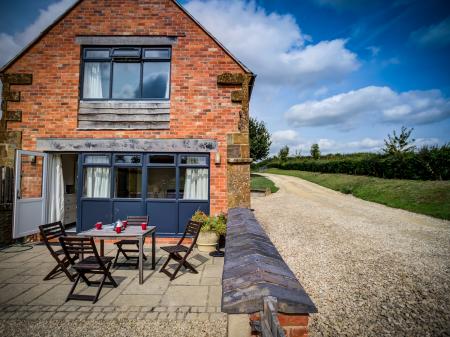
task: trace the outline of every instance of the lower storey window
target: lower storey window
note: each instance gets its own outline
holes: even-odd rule
[[[207,200],[208,198],[208,169],[204,168],[180,168],[180,199]]]
[[[142,173],[141,168],[137,168],[115,167],[115,198],[140,198],[142,193],[141,194],[142,177]]]
[[[91,198],[110,198],[110,167],[85,167],[83,173],[84,177],[83,188],[83,196]]]
[[[176,168],[160,168],[156,167],[154,168],[148,168],[148,174],[147,178],[148,182],[147,187],[147,198],[162,199],[176,199]]]
[[[209,157],[205,155],[149,154],[117,154],[91,154],[83,156],[83,190],[82,197],[87,198],[123,198],[136,199],[140,198],[155,199],[209,201]]]

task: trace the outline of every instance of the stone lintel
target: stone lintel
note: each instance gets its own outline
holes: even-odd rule
[[[37,141],[37,151],[50,151],[60,152],[64,151],[87,152],[110,152],[114,151],[135,152],[208,152],[217,151],[218,145],[215,140],[207,139],[121,139],[123,138],[115,139],[69,138],[39,138]]]
[[[128,45],[151,46],[171,45],[177,42],[177,36],[78,36],[74,39],[76,43],[82,45],[121,45],[119,46]]]

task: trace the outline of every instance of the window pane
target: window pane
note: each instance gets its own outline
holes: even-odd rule
[[[117,57],[131,57],[135,58],[140,57],[140,49],[114,49],[112,53],[112,56]]]
[[[83,184],[83,197],[100,198],[109,198],[110,194],[110,168],[106,167],[85,167],[83,171],[83,175],[84,179]]]
[[[171,155],[150,155],[149,158],[149,163],[154,164],[174,164],[175,162],[175,156]]]
[[[165,99],[169,98],[169,82],[170,62],[144,62],[143,85],[143,98],[152,98]]]
[[[176,199],[176,168],[148,168],[147,197],[149,198]]]
[[[208,169],[204,168],[180,168],[180,191],[179,199],[198,200],[208,200],[208,187],[209,183],[208,178]]]
[[[141,198],[142,174],[141,168],[127,168],[115,167],[115,197],[122,198]]]
[[[208,165],[207,158],[208,157],[202,156],[195,156],[183,155],[185,156],[181,156],[181,160],[180,162],[181,164],[200,165]]]
[[[140,63],[113,63],[113,90],[112,94],[113,98],[129,99],[136,98],[140,98],[140,90],[139,86],[140,80]]]
[[[86,155],[84,158],[84,163],[87,164],[109,164],[109,156],[107,155]]]
[[[110,63],[102,62],[85,62],[84,67],[83,98],[108,98],[109,94],[110,70]]]
[[[109,58],[109,50],[86,50],[86,58]]]
[[[139,155],[115,155],[115,163],[122,163],[137,164],[141,163],[141,156]]]
[[[161,59],[169,59],[170,57],[170,50],[168,49],[146,49],[144,52],[144,58]]]

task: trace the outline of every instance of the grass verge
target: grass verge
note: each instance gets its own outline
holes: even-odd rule
[[[383,204],[392,207],[432,216],[438,218],[450,220],[450,181],[429,181],[386,179],[364,176],[357,176],[342,174],[331,174],[319,173],[291,170],[269,169],[264,173],[271,173],[298,177],[331,189],[347,194],[351,194],[358,198]]]
[[[251,189],[267,190],[265,189],[270,187],[271,193],[276,193],[279,189],[271,180],[267,178],[257,174],[252,173],[251,176]]]

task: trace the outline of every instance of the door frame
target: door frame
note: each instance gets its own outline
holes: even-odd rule
[[[21,150],[16,150],[15,171],[14,199],[13,216],[12,238],[15,239],[38,233],[38,225],[47,223],[47,190],[48,154],[44,152]],[[34,156],[43,158],[42,168],[41,197],[37,198],[27,198],[29,202],[41,202],[41,217],[35,229],[29,230],[22,233],[18,232],[20,225],[18,224],[19,218],[19,209],[18,204],[24,202],[20,195],[21,181],[22,155]]]

